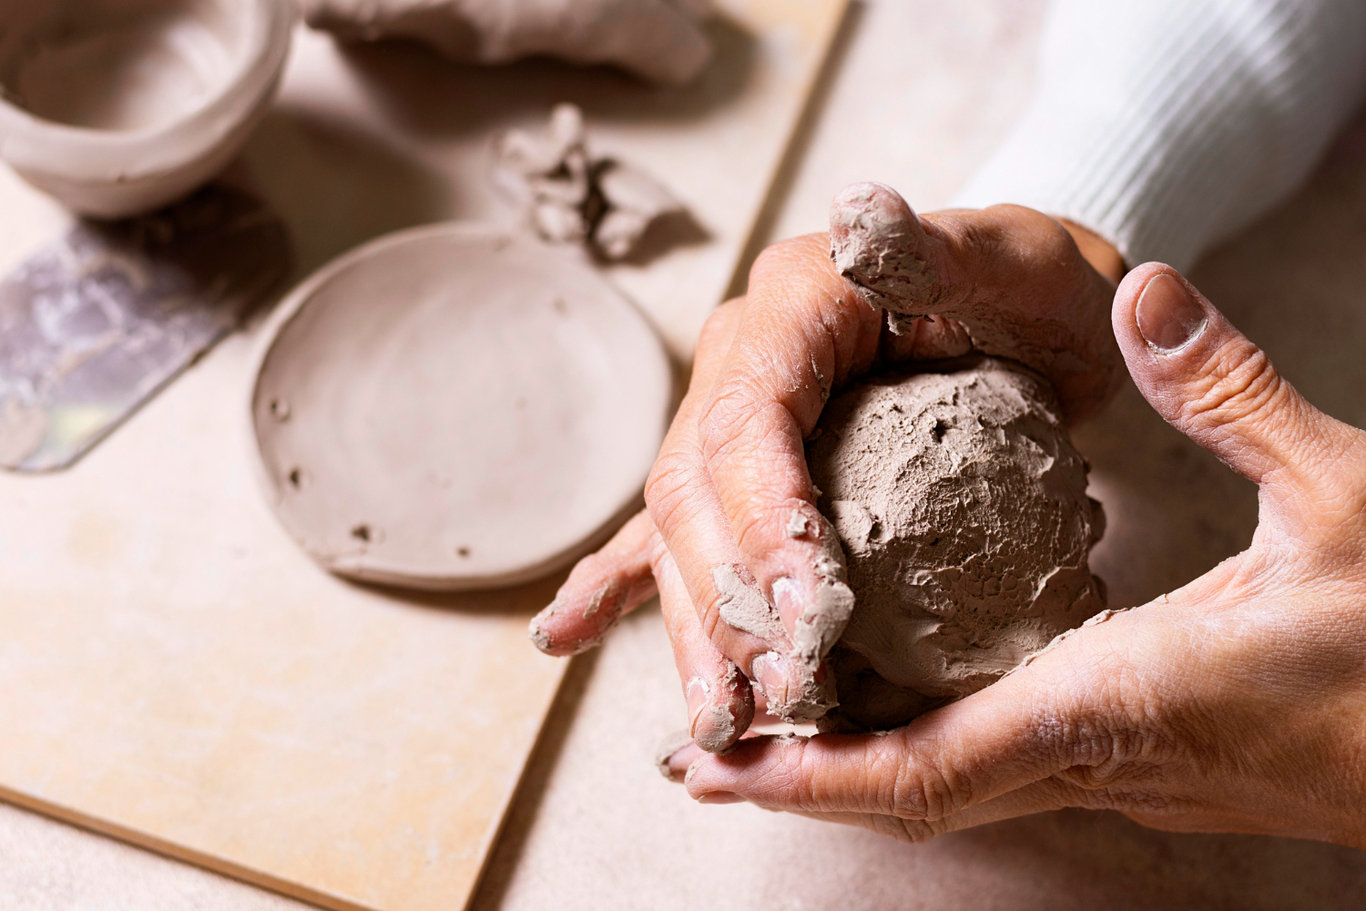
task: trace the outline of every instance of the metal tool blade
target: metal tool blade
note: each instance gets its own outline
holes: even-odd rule
[[[56,470],[72,464],[224,335],[236,328],[267,291],[289,272],[289,241],[282,222],[259,200],[243,191],[215,184],[158,213],[118,222],[79,221],[62,237],[39,250],[0,281],[0,467],[29,472]]]

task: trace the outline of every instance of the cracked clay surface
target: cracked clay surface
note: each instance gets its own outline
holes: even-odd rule
[[[821,722],[830,729],[883,729],[900,725],[932,707],[981,689],[1104,607],[1103,585],[1089,572],[1088,554],[1104,527],[1100,505],[1086,496],[1086,464],[1066,437],[1053,388],[1036,374],[1009,361],[982,357],[947,363],[943,372],[886,375],[847,390],[828,403],[807,453],[812,479],[822,492],[818,505],[836,527],[855,598],[852,617],[829,658],[840,706]]]

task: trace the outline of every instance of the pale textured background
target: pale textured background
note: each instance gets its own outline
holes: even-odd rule
[[[655,774],[648,757],[659,736],[682,722],[681,702],[656,616],[638,616],[596,657],[574,667],[476,903],[486,909],[719,907],[779,909],[982,908],[1350,908],[1366,893],[1366,855],[1322,845],[1269,839],[1174,836],[1147,831],[1110,814],[1058,813],[984,828],[911,849],[866,833],[735,807],[696,807]],[[1002,133],[1027,90],[1041,3],[1031,0],[949,5],[928,0],[868,0],[849,19],[828,86],[820,94],[765,228],[771,238],[822,228],[829,196],[850,180],[874,178],[894,183],[922,210],[941,206]],[[1366,327],[1366,129],[1348,135],[1308,188],[1262,224],[1218,250],[1191,276],[1314,401],[1346,420],[1366,424],[1366,361],[1359,354]],[[1096,559],[1117,604],[1138,601],[1181,583],[1244,545],[1256,516],[1254,491],[1158,421],[1130,388],[1078,441],[1096,465],[1096,486],[1107,507],[1111,527]],[[0,805],[0,909],[285,909],[301,905]]]

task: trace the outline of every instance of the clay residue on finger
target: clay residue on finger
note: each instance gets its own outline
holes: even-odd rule
[[[661,739],[654,752],[654,762],[661,775],[667,780],[674,781],[669,766],[669,760],[678,752],[694,741],[688,731],[673,731]]]
[[[825,716],[838,706],[833,679],[821,665],[792,661],[790,673],[784,674],[775,660],[778,654],[770,652],[755,659],[752,669],[751,678],[766,700],[768,713],[789,723],[797,724],[815,721]]]
[[[495,166],[493,174],[497,186],[521,205],[533,230],[545,241],[584,245],[605,259],[616,260],[629,256],[652,224],[663,217],[684,212],[682,203],[657,181],[638,168],[613,158],[591,155],[581,111],[573,105],[561,104],[553,110],[547,131],[540,133],[512,129],[495,143]]]
[[[736,565],[722,564],[712,568],[711,575],[718,594],[718,612],[720,619],[732,627],[751,634],[769,643],[787,642],[787,633],[775,608],[764,596],[757,586],[742,579]]]
[[[843,632],[854,607],[854,595],[845,581],[844,558],[834,527],[811,503],[795,500],[785,526],[789,536],[798,539],[809,545],[801,550],[808,564],[802,574],[805,578],[799,591],[805,590],[791,633],[794,658],[813,667],[823,660]],[[792,535],[792,530],[801,528],[800,535]]]
[[[727,662],[728,668],[724,677],[717,681],[718,686],[706,689],[709,695],[715,693],[716,697],[707,699],[697,717],[692,720],[692,735],[695,742],[704,750],[714,753],[724,752],[732,748],[752,719],[752,706],[748,712],[741,711],[745,718],[737,718],[737,707],[733,703],[740,682],[738,669],[733,663]]]
[[[839,273],[850,281],[864,301],[874,307],[913,317],[921,316],[936,286],[936,270],[924,256],[925,232],[916,215],[896,192],[881,184],[868,182],[853,185],[842,191],[833,202],[830,217],[831,256]]]
[[[546,612],[533,617],[528,626],[528,636],[538,650],[547,654],[552,654],[552,640],[549,632],[543,628],[542,624],[553,612],[553,608]]]
[[[547,622],[558,614],[563,615],[570,613],[577,598],[565,598],[569,583],[558,593],[555,600],[530,621],[529,637],[539,650],[548,654],[577,655],[597,647],[622,614],[630,597],[630,589],[614,578],[598,586],[586,600],[577,617],[569,622],[580,628],[581,635],[572,641],[566,650],[564,642],[555,642],[546,627]],[[587,624],[591,624],[590,629],[582,629]]]

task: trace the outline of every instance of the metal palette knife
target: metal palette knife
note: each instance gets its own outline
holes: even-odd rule
[[[223,186],[210,186],[182,202],[153,214],[119,222],[79,222],[62,237],[33,254],[0,282],[0,467],[23,472],[50,471],[70,466],[226,333],[236,328],[265,293],[287,274],[290,264],[289,240],[282,222],[255,196]]]

